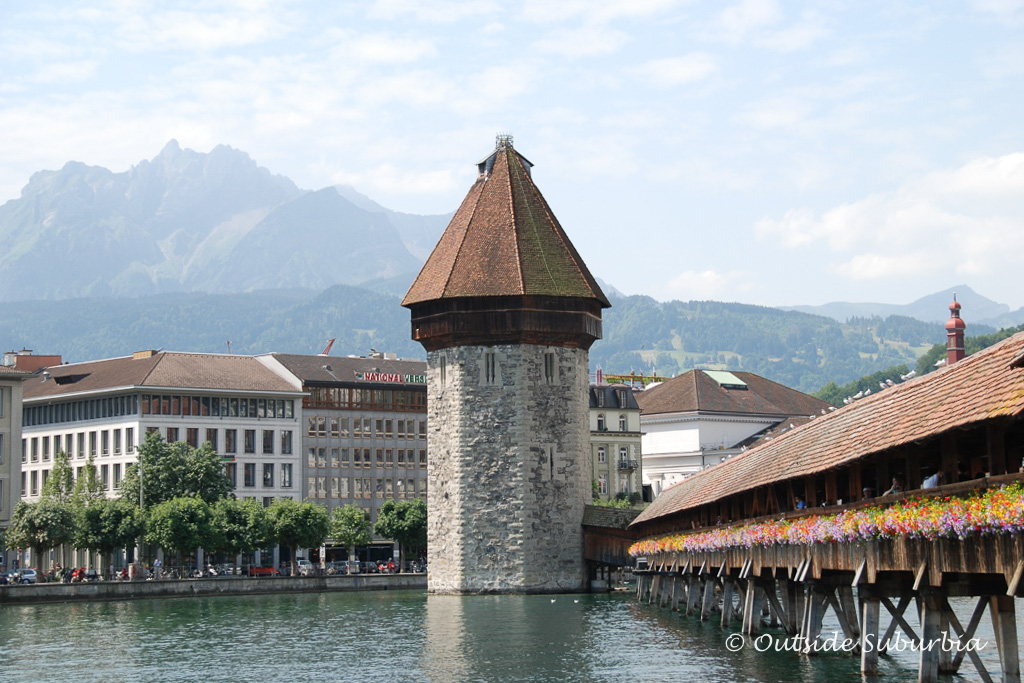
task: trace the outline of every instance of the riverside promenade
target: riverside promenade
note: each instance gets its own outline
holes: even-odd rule
[[[94,583],[14,585],[0,586],[0,606],[88,601],[125,600],[208,596],[250,595],[288,593],[310,593],[407,589],[427,590],[427,574],[410,574],[339,575],[304,577],[229,577],[136,581],[102,581]]]

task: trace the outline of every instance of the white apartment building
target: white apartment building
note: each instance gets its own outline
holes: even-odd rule
[[[37,500],[60,450],[67,453],[77,478],[91,455],[108,496],[115,497],[127,468],[136,461],[136,449],[149,431],[157,431],[168,442],[183,441],[195,447],[209,441],[225,462],[225,470],[234,482],[237,497],[256,499],[268,506],[275,497],[302,499],[299,422],[303,393],[250,356],[144,351],[132,356],[49,367],[24,382],[23,425],[21,439],[21,499],[29,501]]]
[[[641,411],[644,485],[651,485],[654,497],[670,486],[703,469],[716,465],[754,443],[772,430],[783,430],[826,412],[831,404],[751,373],[702,370],[692,370],[668,381],[638,393],[636,399]]]
[[[629,386],[621,385],[590,384],[589,389],[590,440],[593,475],[599,497],[603,500],[615,499],[621,493],[628,499],[634,494],[642,494],[642,449],[640,409]]]

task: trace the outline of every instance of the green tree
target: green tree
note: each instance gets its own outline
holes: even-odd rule
[[[76,506],[86,506],[95,501],[105,499],[105,494],[103,485],[98,475],[94,460],[94,456],[90,454],[82,471],[75,483],[74,493],[73,494]]]
[[[63,451],[58,451],[54,458],[54,466],[41,492],[41,498],[51,499],[61,504],[67,505],[71,504],[75,487],[74,475],[70,464],[68,455]]]
[[[198,496],[186,497],[182,496],[158,503],[147,511],[145,541],[168,551],[175,551],[178,555],[178,567],[182,566],[184,556],[197,548],[208,545],[214,537],[212,512],[209,504]]]
[[[369,544],[372,539],[372,526],[364,511],[355,505],[351,504],[334,508],[331,514],[331,536],[336,543],[346,548],[349,561],[354,560],[354,552],[355,546]]]
[[[376,533],[382,537],[391,539],[399,544],[400,560],[400,572],[407,558],[407,550],[426,548],[427,539],[427,516],[426,503],[421,499],[397,501],[389,500],[382,505],[378,514],[378,520],[375,526]]]
[[[183,442],[166,443],[157,431],[147,433],[145,441],[138,449],[138,463],[128,468],[121,486],[121,497],[136,503],[140,501],[139,489],[140,485],[139,472],[141,466],[143,495],[142,506],[147,511],[150,506],[176,498],[197,496],[208,503],[212,503],[231,494],[234,488],[231,481],[224,471],[224,464],[208,442],[196,449]]]
[[[24,548],[32,548],[34,560],[40,573],[48,570],[44,565],[48,550],[70,542],[74,539],[75,522],[71,507],[52,498],[42,498],[34,503],[20,502],[16,505],[12,515],[8,541],[15,547]]]
[[[298,548],[308,548],[321,546],[330,532],[330,520],[326,509],[322,506],[311,503],[303,503],[292,499],[280,498],[274,501],[268,509],[268,513],[273,530],[273,535],[279,543],[289,548],[292,560],[291,565],[291,576],[297,575],[296,557]]]
[[[241,553],[253,551],[269,544],[272,536],[272,530],[266,509],[255,500],[242,501],[234,498],[223,498],[212,505],[214,536],[213,540],[208,550],[225,553],[233,558]]]
[[[105,559],[109,567],[112,563],[112,553],[131,545],[143,533],[144,524],[136,506],[123,499],[103,499],[91,501],[77,510],[75,542],[78,547],[101,554]]]

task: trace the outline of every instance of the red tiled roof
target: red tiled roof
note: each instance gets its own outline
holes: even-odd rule
[[[545,296],[596,299],[606,308],[610,304],[563,230],[532,179],[527,161],[508,144],[500,144],[493,155],[480,164],[480,174],[402,302],[406,306],[433,300],[472,297],[520,296]]]
[[[1013,361],[1024,349],[1024,332],[1012,337],[941,370],[890,388],[822,416],[714,467],[699,473],[664,491],[633,523],[640,523],[713,502],[737,493],[777,482],[819,473],[867,456],[967,425],[998,417],[1019,416],[1024,412],[1024,368],[1012,366]]]
[[[126,357],[64,365],[54,366],[28,380],[24,385],[24,400],[93,391],[100,391],[129,386],[255,391],[290,392],[296,391],[286,380],[267,368],[252,356],[167,352],[160,352],[148,357]]]
[[[690,412],[788,416],[817,415],[831,405],[821,400],[749,372],[731,372],[746,385],[745,389],[722,387],[703,370],[692,370],[655,387],[636,394],[636,399],[644,416],[667,413],[683,413]]]

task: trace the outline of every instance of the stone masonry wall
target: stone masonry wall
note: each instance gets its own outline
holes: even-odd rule
[[[428,521],[429,591],[437,593],[535,593],[579,591],[586,587],[581,524],[584,506],[591,494],[588,436],[588,354],[587,350],[532,345],[460,346],[428,353],[429,492]]]

